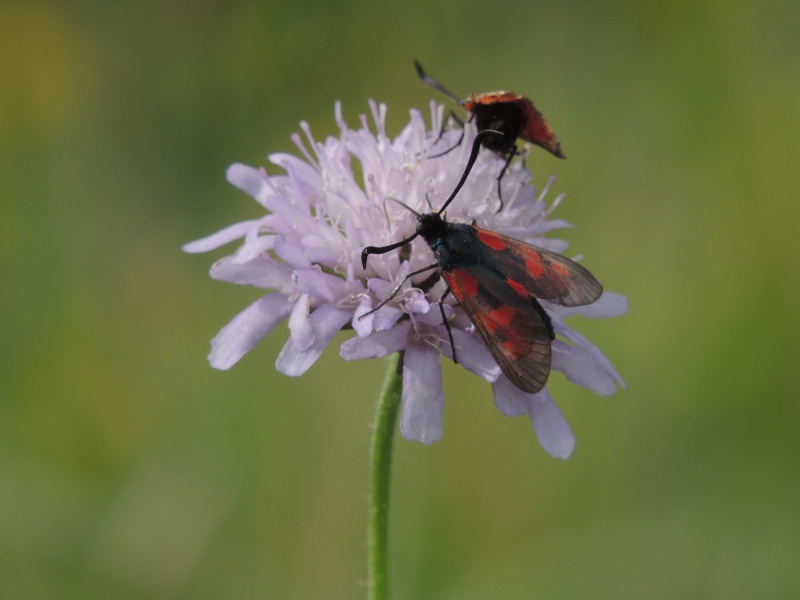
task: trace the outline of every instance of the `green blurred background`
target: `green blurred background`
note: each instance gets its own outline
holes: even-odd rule
[[[273,363],[288,334],[284,324],[230,372],[216,372],[205,362],[211,337],[260,292],[209,280],[207,268],[233,246],[209,255],[183,255],[181,244],[261,213],[257,204],[225,182],[225,168],[235,160],[260,166],[269,152],[295,150],[288,137],[306,119],[318,137],[336,133],[332,104],[340,98],[352,126],[371,98],[389,103],[389,133],[398,133],[412,107],[424,109],[433,93],[415,80],[413,57],[458,94],[509,88],[533,97],[559,136],[567,162],[537,151],[528,159],[539,185],[553,172],[569,198],[557,213],[578,226],[564,235],[609,289],[628,295],[632,309],[623,319],[573,322],[605,350],[630,387],[605,399],[553,377],[552,391],[579,439],[575,455],[565,463],[542,452],[527,420],[501,417],[492,404],[489,385],[446,363],[444,439],[430,447],[397,439],[391,550],[392,588],[396,599],[597,598],[795,598],[800,596],[800,413],[797,375],[800,356],[800,151],[800,5],[794,0],[757,2],[421,2],[41,2],[0,3],[0,263],[2,267],[0,393],[0,598],[216,599],[221,598],[364,598],[367,454],[370,422],[385,363],[344,364],[333,344],[306,377],[291,379],[275,373]]]

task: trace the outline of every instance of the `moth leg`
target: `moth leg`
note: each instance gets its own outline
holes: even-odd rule
[[[457,123],[462,130],[462,134],[458,142],[452,147],[443,153],[432,156],[430,158],[441,156],[448,153],[461,144],[463,140],[463,135],[464,121],[457,116],[455,112],[451,109],[449,112],[449,121]],[[437,137],[431,145],[431,148],[441,141],[445,131],[446,123],[443,121]]]
[[[435,158],[447,155],[449,153],[460,146],[462,144],[464,137],[464,129],[462,128],[460,137],[456,143],[448,149],[440,153],[433,155],[427,157],[429,158]],[[434,144],[441,140],[444,130],[443,128],[440,132],[439,137]],[[455,114],[451,112],[455,118]]]
[[[439,306],[443,322],[447,332],[452,351],[453,360],[454,364],[458,364],[456,353],[456,349],[453,338],[451,328],[445,314],[444,307],[444,301],[451,292],[450,288],[448,287],[441,297],[439,301]]]
[[[369,315],[375,312],[389,302],[397,295],[404,284],[411,278],[419,274],[423,273],[439,266],[437,262],[415,271],[407,275],[392,291],[388,297],[374,308],[366,313],[360,316],[359,320],[364,317]]]
[[[502,170],[497,178],[497,187],[498,195],[500,202],[500,206],[497,211],[499,213],[503,208],[504,204],[502,196],[501,185],[501,181],[503,177],[508,169],[514,157],[521,154],[515,145],[508,153],[506,161]]]

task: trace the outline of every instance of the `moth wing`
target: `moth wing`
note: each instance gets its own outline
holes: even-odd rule
[[[557,157],[562,158],[566,158],[561,149],[560,144],[551,128],[544,118],[541,112],[536,109],[531,100],[525,97],[520,97],[515,101],[525,116],[525,125],[520,135],[522,139],[531,143],[538,145]]]
[[[501,275],[484,265],[472,265],[467,268],[457,268],[441,273],[455,297],[480,334],[490,352],[504,373],[515,386],[528,393],[536,393],[544,387],[550,372],[551,358],[551,329],[545,321],[544,311],[534,298],[522,295],[507,283]]]
[[[492,254],[490,264],[500,275],[504,276],[509,285],[526,289],[532,296],[557,304],[570,307],[587,305],[596,301],[603,292],[603,287],[586,268],[571,260],[554,252],[526,244],[517,240],[487,230],[477,229],[477,236],[482,242],[497,252]]]

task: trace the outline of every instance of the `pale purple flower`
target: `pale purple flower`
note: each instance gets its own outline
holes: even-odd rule
[[[227,171],[228,180],[254,198],[266,209],[263,217],[231,226],[183,248],[188,252],[206,252],[239,239],[237,252],[217,262],[211,269],[212,278],[262,288],[269,291],[232,320],[213,340],[209,361],[214,368],[229,369],[283,320],[288,320],[289,338],[276,360],[276,369],[285,375],[300,376],[311,367],[338,331],[351,326],[356,335],[342,344],[340,354],[346,360],[381,357],[404,350],[401,431],[406,438],[429,443],[441,438],[444,402],[439,354],[452,358],[452,352],[437,304],[445,288],[442,280],[423,290],[407,283],[392,301],[363,319],[408,273],[434,263],[431,251],[420,237],[402,249],[370,257],[365,271],[359,256],[364,246],[382,246],[403,239],[415,230],[416,217],[398,202],[422,213],[436,210],[453,191],[467,161],[475,131],[468,125],[463,144],[443,156],[428,158],[454,144],[458,132],[448,132],[437,142],[444,108],[431,103],[431,126],[427,128],[420,112],[412,110],[409,124],[392,140],[385,132],[386,106],[370,104],[375,133],[363,115],[359,129],[350,129],[342,118],[339,103],[334,110],[340,134],[317,143],[305,122],[300,125],[308,141],[292,136],[304,158],[281,153],[268,157],[284,174],[268,174],[266,170],[234,163]],[[448,222],[468,222],[562,254],[568,244],[544,235],[571,224],[550,216],[564,195],[544,203],[554,177],[540,191],[529,183],[531,175],[518,160],[502,179],[504,206],[500,213],[496,181],[504,159],[482,150],[463,189],[446,211]],[[503,375],[471,323],[450,297],[446,306],[460,365],[492,384],[495,405],[507,416],[529,415],[542,448],[555,457],[568,458],[574,447],[574,436],[546,388],[533,395],[519,390]],[[591,306],[567,308],[542,302],[559,337],[553,343],[552,371],[560,371],[572,382],[602,395],[612,394],[623,381],[599,349],[564,323],[573,313],[595,318],[619,316],[628,310],[626,297],[606,292]],[[429,277],[427,272],[413,279],[418,285]]]

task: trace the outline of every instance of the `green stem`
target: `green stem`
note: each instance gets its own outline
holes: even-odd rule
[[[391,356],[377,408],[373,430],[368,537],[368,600],[386,600],[388,596],[388,524],[390,500],[392,455],[393,440],[402,391],[402,374],[403,352]]]

